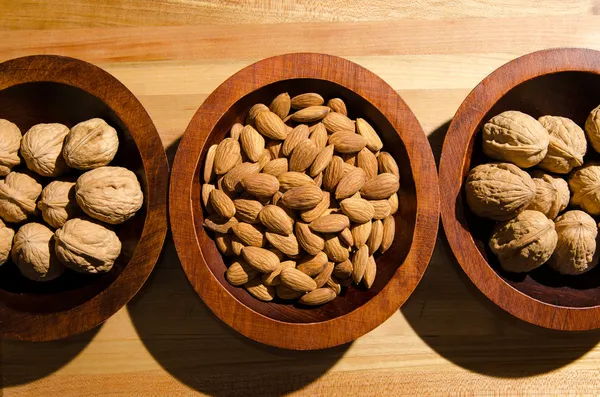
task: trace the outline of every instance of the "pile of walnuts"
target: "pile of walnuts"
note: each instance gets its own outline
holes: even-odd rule
[[[470,171],[465,186],[467,204],[476,215],[498,221],[489,242],[490,249],[497,256],[503,270],[514,272],[528,272],[546,263],[557,272],[567,275],[579,275],[592,269],[598,262],[597,238],[598,228],[593,216],[600,215],[600,164],[592,162],[584,164],[588,141],[596,152],[600,152],[600,105],[591,112],[585,124],[585,131],[570,119],[556,116],[544,116],[537,119],[518,111],[506,111],[490,119],[483,127],[483,150],[486,155],[500,162],[478,165]]]
[[[95,118],[79,123],[70,129],[65,125],[54,123],[33,125],[23,136],[16,124],[0,118],[0,179],[0,226],[0,266],[11,258],[24,277],[36,281],[49,281],[57,278],[68,268],[81,273],[101,273],[109,271],[121,252],[121,243],[115,232],[107,225],[119,225],[134,216],[143,204],[143,194],[136,175],[127,169],[108,165],[117,153],[119,142],[117,131],[101,119]],[[24,163],[27,169],[18,167]]]

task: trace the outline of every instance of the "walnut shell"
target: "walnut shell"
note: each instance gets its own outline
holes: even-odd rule
[[[5,226],[5,225],[0,219],[0,265],[3,265],[9,258],[13,243],[14,231],[10,228]]]
[[[76,184],[76,201],[86,214],[95,219],[111,224],[120,224],[133,217],[143,204],[143,194],[139,183],[134,173],[126,168],[118,167],[102,167],[87,172],[79,177]]]
[[[9,121],[4,119],[0,119],[0,176],[5,176],[10,172],[12,168],[20,164],[21,160],[18,154],[20,148],[22,136],[20,129],[16,125]]]
[[[596,252],[596,241],[598,233],[598,229],[593,218],[583,211],[574,210],[567,212],[556,219],[555,226],[558,236],[558,243],[554,252],[548,263],[554,269],[562,274],[571,275],[575,275],[584,273],[592,269],[598,262],[598,256]]]
[[[537,120],[545,127],[550,136],[547,154],[539,164],[539,167],[551,172],[563,174],[569,173],[573,168],[581,166],[587,149],[587,144],[584,131],[578,125],[568,118],[553,116],[543,116]]]
[[[538,211],[525,210],[515,218],[507,222],[499,223],[495,228],[489,243],[492,252],[497,256],[501,266],[504,270],[517,273],[530,271],[544,264],[551,256],[557,244],[558,238],[554,222]]]
[[[8,174],[4,180],[0,180],[0,218],[7,222],[14,223],[19,223],[24,221],[36,212],[36,202],[42,190],[42,186],[33,177],[21,172],[13,171]]]
[[[571,204],[580,206],[585,211],[593,215],[600,215],[600,165],[594,164],[589,164],[573,172],[569,180],[569,186],[573,195],[571,199]]]
[[[508,220],[513,218],[525,209],[535,197],[536,187],[528,173],[509,163],[491,163],[479,165],[471,170],[466,181],[466,197],[468,205],[476,215],[496,220]]]
[[[44,188],[37,206],[41,210],[43,218],[51,227],[58,228],[62,227],[67,220],[72,219],[80,215],[81,211],[76,201],[75,194],[75,182],[61,181],[56,180],[50,183]]]
[[[543,213],[550,219],[556,218],[568,205],[570,198],[570,193],[568,184],[564,179],[552,176],[536,169],[532,174],[533,180],[536,187],[536,194],[533,200],[527,209],[539,211]]]
[[[14,237],[14,241],[12,253],[12,259],[19,269],[23,276],[34,281],[49,281],[57,278],[64,272],[64,268],[58,260],[54,251],[54,233],[47,227],[38,223],[28,223],[20,228]]]
[[[587,137],[588,137],[593,148],[596,152],[600,152],[600,105],[591,111],[585,123],[585,130]]]
[[[56,253],[60,261],[69,268],[78,272],[85,273],[104,273],[109,271],[120,254],[122,246],[120,240],[114,232],[106,227],[96,223],[79,218],[75,218],[67,221],[62,228],[57,230],[55,234],[56,242]]]
[[[74,126],[66,138],[63,153],[66,162],[70,167],[82,170],[88,170],[108,165],[113,159],[117,152],[119,145],[119,140],[116,130],[100,118],[95,118],[80,123]]]
[[[547,130],[536,120],[532,117],[524,113],[517,111],[505,111],[489,120],[483,127],[483,150],[486,155],[498,160],[511,162],[522,168],[529,168],[539,163],[546,155],[549,143],[549,135]]]
[[[65,125],[55,123],[50,124],[37,124],[30,128],[24,135],[22,139],[20,152],[28,168],[32,171],[40,175],[48,177],[55,177],[65,173],[69,169],[62,155],[63,145],[69,130]]]

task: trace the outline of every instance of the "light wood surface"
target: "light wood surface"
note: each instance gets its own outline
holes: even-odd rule
[[[197,392],[213,395],[277,395],[288,391],[303,395],[338,395],[561,394],[593,395],[600,391],[600,332],[563,333],[537,328],[521,322],[497,308],[472,286],[453,258],[441,232],[432,262],[420,286],[401,311],[375,330],[348,346],[317,352],[292,352],[262,346],[236,334],[212,315],[191,288],[182,271],[170,238],[155,271],[139,296],[96,331],[61,342],[31,344],[2,341],[0,369],[4,396],[191,395]],[[581,46],[600,49],[600,3],[596,0],[527,2],[514,0],[492,1],[317,1],[203,1],[183,0],[79,2],[31,0],[26,2],[0,1],[0,60],[36,53],[65,54],[93,62],[116,76],[137,95],[153,119],[170,155],[194,112],[210,92],[235,71],[263,57],[294,51],[317,51],[343,56],[372,70],[393,86],[410,106],[429,135],[435,154],[439,152],[448,122],[469,91],[491,71],[514,57],[539,49],[558,46]]]

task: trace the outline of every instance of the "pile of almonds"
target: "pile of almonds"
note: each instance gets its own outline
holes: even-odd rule
[[[287,92],[277,96],[270,105],[256,104],[249,111],[244,125],[237,123],[231,128],[230,136],[208,149],[203,175],[202,200],[208,215],[203,225],[215,233],[216,244],[221,253],[233,259],[225,276],[232,285],[243,286],[257,299],[270,301],[277,297],[286,300],[299,299],[300,303],[313,306],[327,303],[340,294],[342,287],[361,282],[368,288],[373,285],[376,273],[375,253],[387,251],[393,243],[395,231],[394,215],[398,209],[399,170],[394,158],[382,149],[384,144],[371,125],[364,119],[348,119],[345,102],[337,97],[326,102],[318,93],[306,93],[291,98]]]

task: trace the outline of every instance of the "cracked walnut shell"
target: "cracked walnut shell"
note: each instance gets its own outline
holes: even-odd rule
[[[37,206],[41,210],[43,219],[52,227],[57,228],[62,227],[67,220],[77,217],[81,212],[75,197],[75,182],[61,181],[56,180],[50,183],[44,188]]]
[[[13,243],[14,231],[8,227],[0,219],[0,265],[4,264],[10,256],[11,251]]]
[[[122,245],[116,233],[106,227],[96,223],[79,218],[75,218],[66,222],[61,229],[58,229],[55,234],[56,242],[56,253],[60,261],[69,268],[78,272],[85,273],[104,273],[109,271],[113,266],[121,251]]]
[[[79,177],[76,184],[76,200],[83,211],[92,218],[111,224],[120,224],[131,218],[142,206],[144,197],[139,183],[135,174],[126,168],[118,167],[102,167],[87,172]]]
[[[533,180],[536,187],[536,194],[533,200],[527,209],[539,211],[543,213],[550,219],[556,218],[568,205],[570,198],[570,193],[568,184],[564,179],[552,176],[539,170],[537,170],[532,173]]]
[[[42,186],[32,177],[22,172],[13,171],[7,175],[5,179],[0,181],[0,218],[7,222],[14,223],[19,223],[24,221],[36,212],[36,202],[42,190]]]
[[[0,176],[5,176],[10,172],[12,168],[20,164],[21,160],[18,154],[20,148],[22,136],[20,130],[16,125],[9,121],[4,119],[0,119]]]
[[[551,172],[563,174],[569,173],[573,168],[581,166],[587,149],[587,144],[584,132],[578,125],[568,118],[553,116],[543,116],[538,120],[546,129],[550,135],[550,139],[547,153],[543,160],[538,164],[539,167]]]
[[[66,138],[63,153],[64,159],[69,166],[80,170],[88,170],[108,165],[113,159],[117,152],[119,145],[119,140],[116,130],[100,118],[95,118],[80,123],[74,126],[70,131]]]
[[[600,215],[600,165],[596,164],[590,164],[574,171],[569,180],[570,189],[573,194],[571,201],[572,204],[581,206],[582,209],[592,215]]]
[[[592,217],[583,211],[574,210],[567,212],[556,219],[555,223],[555,227],[558,234],[558,243],[554,252],[548,263],[554,269],[562,274],[569,275],[575,275],[584,273],[592,269],[598,263],[597,246],[597,240],[598,230],[596,223]]]
[[[505,111],[489,120],[483,127],[483,150],[485,154],[494,159],[513,163],[522,168],[529,168],[539,163],[545,157],[547,152],[550,138],[547,130],[536,120],[532,117],[524,113],[517,111]]]
[[[49,124],[37,124],[30,128],[24,135],[22,139],[20,152],[28,168],[32,171],[42,176],[49,177],[55,177],[65,173],[69,169],[62,155],[63,146],[65,138],[70,131],[65,125],[57,123]]]
[[[57,278],[64,272],[64,268],[61,264],[56,256],[54,249],[54,233],[47,227],[38,223],[28,223],[20,228],[14,237],[14,241],[12,253],[12,259],[19,269],[23,276],[34,281],[49,281]]]
[[[554,222],[538,211],[525,210],[512,220],[498,224],[495,228],[489,243],[492,252],[497,256],[501,266],[505,270],[511,272],[528,272],[544,264],[551,256],[557,244],[558,238]]]
[[[528,173],[509,163],[491,163],[477,166],[471,170],[466,181],[466,197],[468,205],[476,215],[500,221],[512,219],[525,209],[535,197],[536,187]]]

